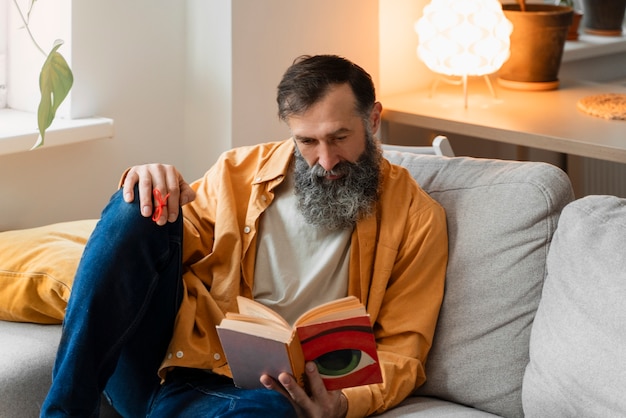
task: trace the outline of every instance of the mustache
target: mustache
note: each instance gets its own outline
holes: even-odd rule
[[[344,176],[350,173],[352,168],[357,165],[347,161],[342,161],[335,165],[331,170],[327,170],[317,163],[309,169],[309,173],[312,180],[323,178],[329,176]]]

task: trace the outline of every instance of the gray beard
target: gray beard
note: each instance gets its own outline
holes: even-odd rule
[[[298,208],[308,223],[331,231],[353,228],[357,221],[370,215],[379,196],[380,170],[380,165],[382,158],[382,151],[370,134],[366,139],[366,149],[356,163],[343,161],[339,163],[332,169],[332,173],[343,175],[339,180],[328,180],[324,178],[329,173],[318,164],[310,168],[297,147],[295,149],[295,191],[298,201]]]

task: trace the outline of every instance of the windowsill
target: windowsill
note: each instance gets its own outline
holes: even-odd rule
[[[581,32],[577,41],[566,41],[562,61],[569,62],[591,58],[626,52],[626,34],[623,33],[621,36],[603,36],[591,35],[584,33],[581,28]]]
[[[113,120],[99,117],[91,117],[93,118],[69,119],[56,118],[47,132],[43,148],[82,142],[99,139],[112,138],[114,133]],[[33,113],[17,111],[10,109],[0,109],[0,155],[4,155],[27,151],[31,149],[38,139],[37,118]]]

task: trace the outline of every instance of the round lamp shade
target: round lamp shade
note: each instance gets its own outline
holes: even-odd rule
[[[452,76],[481,76],[496,72],[509,57],[510,37],[513,27],[503,14],[502,7],[498,0],[433,0],[424,8],[423,15],[415,24],[415,29],[419,36],[418,55],[428,68],[437,73]]]

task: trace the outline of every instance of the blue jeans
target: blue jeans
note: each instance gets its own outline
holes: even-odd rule
[[[53,381],[41,411],[41,417],[98,417],[102,392],[123,417],[164,417],[261,416],[296,416],[293,408],[287,399],[277,392],[266,390],[245,390],[234,387],[232,380],[201,371],[184,369],[172,373],[163,385],[156,374],[170,340],[175,319],[182,297],[182,217],[161,227],[140,215],[137,198],[131,205],[123,201],[120,190],[112,196],[86,246],[77,271],[63,326],[63,331],[53,371]]]

